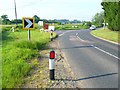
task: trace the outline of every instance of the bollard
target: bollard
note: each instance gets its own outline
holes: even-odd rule
[[[51,30],[50,33],[50,40],[53,41],[53,30]]]
[[[55,63],[55,51],[51,50],[53,51],[50,51],[50,55],[49,64],[50,76],[50,80],[55,80],[55,67],[54,69]]]

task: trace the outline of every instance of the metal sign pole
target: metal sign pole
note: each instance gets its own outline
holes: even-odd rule
[[[30,30],[28,28],[28,41],[30,41]]]
[[[34,29],[34,18],[23,18],[22,21],[23,28],[24,30],[28,30],[28,40],[29,42],[31,38],[30,34],[30,30],[33,29]]]

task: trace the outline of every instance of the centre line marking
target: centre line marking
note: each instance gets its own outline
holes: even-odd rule
[[[79,33],[76,33],[76,37],[78,34]]]
[[[81,39],[78,35],[77,37],[78,39],[84,42],[86,40]]]
[[[96,49],[103,52],[104,53],[105,53],[119,60],[120,60],[120,58],[110,53],[99,48],[93,45],[90,46],[92,46]]]

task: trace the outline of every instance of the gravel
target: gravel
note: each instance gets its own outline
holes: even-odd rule
[[[49,43],[49,47],[51,47],[47,50],[44,50],[40,51],[40,53],[42,56],[38,59],[39,61],[40,62],[38,67],[31,72],[30,73],[29,75],[24,78],[22,88],[71,88],[79,90],[80,88],[78,84],[75,80],[76,79],[73,74],[73,73],[64,57],[60,49],[59,48],[58,42],[57,39]],[[51,81],[49,78],[49,52],[51,49],[55,50],[56,55],[55,66],[55,80]]]

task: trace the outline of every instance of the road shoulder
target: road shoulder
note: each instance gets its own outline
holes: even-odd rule
[[[22,86],[22,88],[79,88],[77,83],[76,81],[72,81],[76,79],[72,76],[71,72],[72,74],[72,72],[67,65],[65,61],[63,55],[62,57],[62,52],[60,50],[58,46],[58,42],[59,41],[55,40],[51,42],[50,41],[49,47],[51,47],[47,50],[45,50],[39,51],[39,52],[41,56],[41,57],[38,58],[39,63],[38,64],[33,70],[34,71],[32,71],[24,78],[24,82]],[[55,69],[55,80],[53,81],[52,82],[49,78],[49,52],[51,49],[55,50],[56,54]]]

